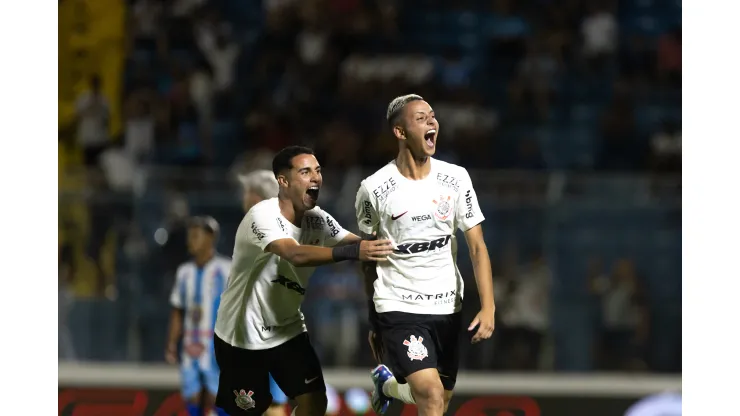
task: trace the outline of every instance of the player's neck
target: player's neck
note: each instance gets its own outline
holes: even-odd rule
[[[304,211],[296,208],[289,199],[279,199],[279,205],[281,213],[287,220],[298,227],[300,227],[304,215]]]
[[[427,156],[420,158],[415,158],[408,149],[402,149],[399,153],[396,159],[396,165],[401,175],[411,180],[420,180],[426,178],[429,174],[431,170],[431,159]]]
[[[195,256],[194,260],[196,264],[198,267],[202,267],[206,265],[215,255],[215,250],[212,249],[207,252],[200,255]]]

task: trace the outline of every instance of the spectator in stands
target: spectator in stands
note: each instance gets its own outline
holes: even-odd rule
[[[78,144],[82,148],[84,156],[84,163],[88,166],[93,166],[97,164],[99,156],[109,143],[109,130],[110,108],[108,101],[102,91],[102,83],[101,78],[97,75],[93,75],[89,81],[90,89],[79,96],[76,103],[77,121],[78,125],[77,138]]]
[[[518,71],[516,77],[510,85],[510,98],[515,109],[526,112],[525,107],[533,106],[541,118],[546,118],[549,112],[550,101],[553,93],[553,85],[559,70],[558,62],[552,54],[545,46],[541,38],[529,42],[527,46],[527,52],[524,58],[519,64]]]
[[[610,105],[606,110],[601,121],[601,146],[596,162],[597,169],[622,172],[640,170],[646,168],[646,158],[648,149],[646,141],[637,131],[633,104],[630,96],[626,91],[630,86],[623,80],[618,80],[615,84],[615,97]]]
[[[199,46],[213,69],[213,82],[215,91],[220,94],[225,94],[229,93],[234,84],[235,78],[236,61],[240,53],[239,45],[234,41],[230,33],[224,29],[220,29],[215,35],[213,43],[202,40],[199,42]]]
[[[155,145],[155,120],[152,108],[152,104],[146,94],[138,93],[131,94],[125,105],[124,111],[125,115],[124,128],[124,147],[127,154],[135,161],[142,161],[150,159],[153,153]]]
[[[645,289],[637,275],[632,261],[628,259],[620,259],[615,264],[611,277],[597,276],[591,283],[592,292],[600,298],[602,309],[601,344],[603,354],[601,367],[610,370],[645,370],[645,353],[647,346],[650,320]]]
[[[638,35],[634,35],[626,42],[620,46],[620,51],[619,62],[621,73],[626,76],[636,78],[640,81],[648,81],[654,76],[655,70],[655,53],[650,45],[650,41],[644,36]]]
[[[163,21],[164,10],[162,1],[156,0],[138,0],[134,2],[128,22],[129,46],[137,50],[157,51],[158,43],[161,39],[162,33],[161,29]]]
[[[299,58],[303,65],[308,66],[314,66],[323,61],[328,48],[330,37],[329,26],[323,21],[321,11],[314,7],[303,7],[301,15],[303,25],[303,29],[298,34],[296,40],[296,51]]]
[[[173,0],[171,3],[171,11],[172,15],[179,17],[184,17],[189,16],[207,4],[209,0]]]
[[[680,129],[676,122],[669,121],[665,121],[662,126],[652,137],[650,143],[651,147],[652,167],[654,171],[667,173],[672,172],[680,172],[682,164],[682,138]]]
[[[551,276],[551,272],[542,255],[537,254],[529,265],[518,271],[515,277],[511,283],[512,287],[509,293],[509,303],[505,314],[502,318],[508,328],[507,334],[510,339],[505,340],[508,346],[506,364],[508,370],[538,370],[541,350],[549,325],[549,296]]]
[[[108,181],[102,168],[96,168],[88,172],[89,193],[88,197],[89,223],[89,238],[86,253],[95,266],[96,283],[95,292],[97,296],[104,297],[115,298],[115,288],[112,284],[113,277],[105,266],[102,255],[108,234],[114,226],[115,214]]]
[[[617,50],[618,42],[618,27],[616,19],[613,12],[604,4],[597,1],[587,3],[590,10],[589,14],[583,19],[581,26],[581,31],[583,42],[583,47],[582,52],[589,69],[599,71],[605,69],[605,65],[610,62]]]
[[[468,86],[470,82],[470,78],[473,68],[472,62],[464,57],[460,50],[456,49],[448,49],[442,58],[437,64],[437,76],[439,81],[447,90],[448,94]]]

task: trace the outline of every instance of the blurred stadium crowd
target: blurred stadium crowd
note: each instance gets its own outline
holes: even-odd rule
[[[353,201],[360,180],[396,155],[396,144],[385,130],[385,108],[392,97],[414,91],[432,103],[442,124],[438,157],[469,168],[487,218],[484,227],[495,271],[498,321],[493,341],[471,346],[461,364],[467,369],[567,371],[608,370],[678,372],[681,358],[681,0],[190,0],[146,0],[122,1],[60,0],[59,253],[60,359],[115,361],[163,361],[169,294],[176,266],[187,259],[183,223],[189,214],[208,214],[221,221],[220,252],[230,255],[235,227],[241,219],[238,173],[270,167],[272,153],[290,143],[313,146],[326,170],[320,204],[348,228],[355,229]],[[320,267],[309,288],[304,309],[314,341],[325,366],[370,366],[362,286],[353,264]],[[466,310],[476,311],[477,294],[465,248],[459,258],[462,273],[469,279]]]

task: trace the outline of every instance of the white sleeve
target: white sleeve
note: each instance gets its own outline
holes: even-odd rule
[[[463,168],[463,174],[461,174],[460,192],[458,193],[458,197],[456,209],[456,223],[458,228],[464,232],[483,222],[485,218],[483,215],[479,205],[477,196],[472,184],[472,181],[467,171]]]
[[[175,282],[172,289],[170,297],[170,305],[175,308],[180,309],[184,309],[185,307],[186,288],[185,285],[185,273],[183,273],[183,267],[181,266],[177,269]]]
[[[251,209],[248,215],[248,221],[250,230],[247,234],[248,242],[257,246],[263,251],[270,243],[276,240],[288,238],[292,239],[283,228],[279,218],[279,212],[272,212],[268,209],[263,209],[266,207],[261,207],[261,209]]]
[[[336,245],[348,235],[349,231],[345,230],[331,215],[322,209],[318,208],[319,212],[324,219],[326,226],[324,229],[325,236],[325,240],[324,247],[332,247]]]
[[[379,217],[373,201],[375,200],[367,190],[364,180],[360,186],[356,196],[355,209],[356,207],[356,218],[359,229],[361,232],[369,235],[377,231],[379,223]]]

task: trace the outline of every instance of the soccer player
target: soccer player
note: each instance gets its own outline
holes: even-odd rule
[[[433,159],[438,137],[439,125],[432,107],[418,95],[405,95],[392,100],[387,111],[387,120],[400,148],[397,158],[361,182],[356,201],[357,220],[363,238],[388,238],[396,249],[386,263],[362,264],[366,280],[373,280],[373,300],[369,305],[373,329],[370,338],[376,358],[381,358],[391,369],[381,363],[372,373],[375,388],[372,399],[373,408],[379,415],[386,411],[392,398],[416,405],[420,415],[442,415],[446,410],[457,379],[463,281],[456,264],[456,229],[463,230],[469,249],[482,308],[469,325],[473,343],[489,338],[494,330],[494,303],[491,267],[481,225],[483,217],[467,170],[459,166]]]
[[[279,187],[277,181],[273,172],[266,170],[257,170],[244,175],[238,176],[243,188],[242,204],[245,214],[256,204],[266,199],[277,197]],[[269,378],[270,392],[272,396],[272,402],[264,414],[264,416],[285,416],[284,407],[288,399],[270,374]]]
[[[207,414],[214,408],[216,395],[218,389],[219,369],[214,360],[213,341],[213,330],[221,296],[227,282],[231,266],[231,260],[216,254],[215,243],[219,228],[217,221],[210,217],[196,217],[191,220],[187,232],[187,247],[194,260],[182,264],[177,270],[175,283],[170,298],[172,309],[170,319],[168,340],[165,357],[170,364],[177,364],[177,342],[182,341],[182,353],[180,359],[182,391],[183,398],[186,402],[189,415],[200,416]],[[203,390],[207,391],[205,397],[200,394]]]
[[[316,266],[345,260],[382,261],[393,251],[388,240],[365,241],[343,229],[334,218],[317,206],[322,180],[321,168],[311,149],[292,145],[278,152],[273,159],[273,171],[279,185],[278,197],[265,200],[251,207],[238,228],[236,235],[232,270],[226,290],[223,294],[216,324],[214,341],[217,361],[221,369],[217,405],[231,415],[261,415],[271,403],[268,374],[272,375],[284,393],[298,403],[292,414],[299,416],[324,416],[327,405],[326,389],[320,364],[306,332],[303,315],[300,310],[308,280]]]

